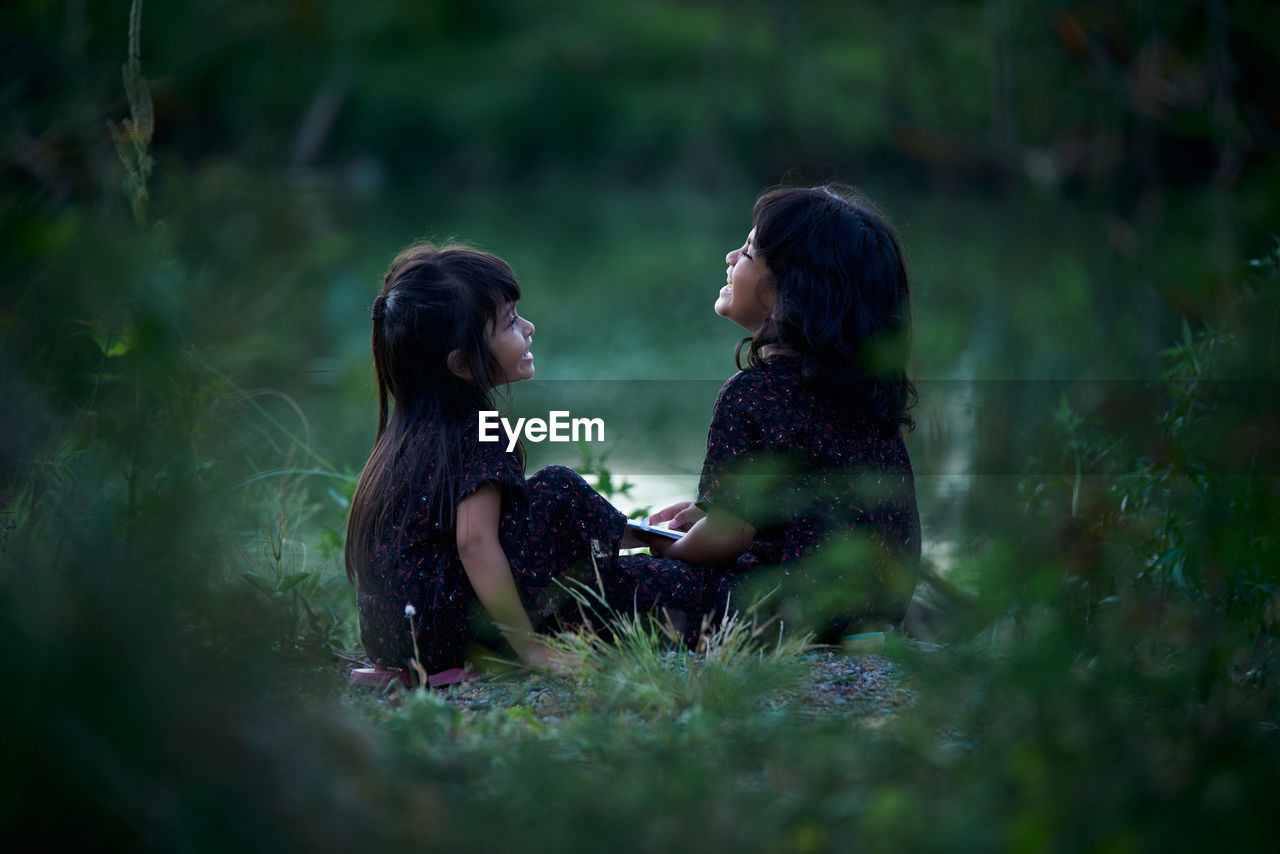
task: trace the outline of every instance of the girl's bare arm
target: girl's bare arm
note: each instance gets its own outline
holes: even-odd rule
[[[664,542],[655,544],[652,549],[657,556],[677,559],[691,564],[709,566],[732,560],[748,550],[757,532],[753,526],[733,515],[713,507],[706,515],[694,522],[682,538],[668,544]]]
[[[499,522],[501,511],[501,495],[496,485],[488,481],[458,504],[456,534],[458,552],[468,579],[481,603],[525,664],[543,668],[554,665],[553,656],[534,634],[531,623],[519,597],[508,560],[499,540]]]
[[[656,525],[662,522],[669,522],[669,528],[678,531],[688,531],[694,523],[706,514],[691,501],[682,501],[651,514],[648,521],[649,525]]]

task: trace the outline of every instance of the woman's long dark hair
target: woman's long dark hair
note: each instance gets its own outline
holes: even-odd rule
[[[434,469],[426,504],[448,524],[453,523],[455,481],[461,461],[460,438],[464,429],[476,430],[475,413],[493,407],[489,389],[506,380],[487,343],[493,322],[504,306],[518,300],[521,292],[510,266],[495,256],[465,247],[422,244],[410,247],[395,258],[385,276],[381,294],[373,301],[371,345],[378,393],[378,422],[374,446],[360,477],[348,521],[345,561],[349,580],[367,580],[374,548],[387,537],[389,524],[403,527],[407,519],[406,497],[416,473]],[[454,366],[449,365],[450,354],[456,352]]]
[[[765,193],[757,200],[752,213],[756,247],[770,270],[775,288],[774,312],[749,341],[748,365],[765,368],[762,351],[767,347],[797,355],[801,361],[804,381],[868,417],[910,429],[914,424],[908,412],[918,399],[915,387],[905,372],[910,340],[909,281],[899,240],[886,219],[851,191],[826,186],[811,188],[780,188]]]

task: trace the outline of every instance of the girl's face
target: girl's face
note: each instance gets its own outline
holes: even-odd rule
[[[716,313],[731,320],[754,334],[774,310],[774,296],[773,277],[763,257],[757,253],[755,245],[756,232],[753,227],[743,246],[728,253],[726,257],[727,268],[727,284],[720,291],[714,307]]]
[[[534,361],[530,350],[531,338],[536,326],[517,314],[515,304],[510,302],[495,318],[491,327],[488,342],[490,350],[507,382],[515,382],[530,379],[534,376]]]

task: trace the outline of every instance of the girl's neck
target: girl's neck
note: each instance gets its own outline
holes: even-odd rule
[[[794,357],[799,355],[797,351],[778,345],[771,344],[766,346],[759,351],[761,356],[765,361],[778,357]]]

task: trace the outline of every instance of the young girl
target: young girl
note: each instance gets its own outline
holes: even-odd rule
[[[393,261],[372,310],[372,352],[380,403],[376,439],[353,500],[346,541],[346,570],[357,586],[361,637],[367,653],[378,667],[404,669],[416,659],[428,673],[461,666],[469,642],[496,624],[524,663],[539,668],[558,665],[553,654],[532,634],[565,599],[553,579],[573,571],[586,583],[596,580],[592,554],[610,561],[616,554],[626,519],[570,469],[549,466],[525,480],[520,452],[507,452],[507,441],[479,442],[478,412],[493,409],[492,389],[535,375],[530,343],[535,326],[515,312],[521,291],[508,264],[495,256],[463,247],[411,246]],[[491,622],[474,612],[477,602]]]
[[[716,402],[696,502],[680,502],[650,517],[687,533],[679,542],[654,544],[654,554],[669,560],[622,558],[622,569],[634,586],[671,586],[661,579],[691,574],[689,565],[727,569],[730,584],[726,587],[715,570],[701,576],[721,608],[727,591],[733,589],[738,608],[750,604],[743,598],[779,586],[785,615],[831,641],[867,622],[900,622],[915,585],[921,543],[912,469],[902,437],[917,394],[905,371],[909,332],[909,286],[899,242],[889,224],[866,203],[830,187],[777,189],[758,198],[745,244],[727,254],[727,282],[716,299],[715,311],[751,333],[738,347],[739,372],[724,385]],[[740,364],[743,345],[747,345],[747,365]]]

